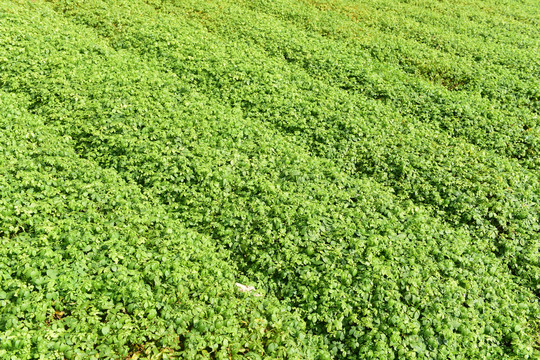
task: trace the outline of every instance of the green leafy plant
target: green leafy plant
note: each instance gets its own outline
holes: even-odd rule
[[[0,358],[166,358],[419,359],[520,359],[538,357],[540,256],[537,58],[531,55],[538,47],[538,9],[530,0],[517,4],[486,1],[489,5],[439,3],[320,1],[55,1],[1,2],[0,15]]]

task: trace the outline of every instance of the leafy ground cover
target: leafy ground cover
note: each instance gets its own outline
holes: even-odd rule
[[[3,1],[0,7],[0,148],[0,233],[2,244],[0,259],[0,358],[162,358],[519,359],[539,357],[540,335],[539,96],[539,7],[533,2],[457,2],[241,1]],[[261,296],[238,291],[235,282],[253,285]]]

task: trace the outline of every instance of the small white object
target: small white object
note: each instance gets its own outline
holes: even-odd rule
[[[239,289],[242,292],[250,292],[255,290],[256,289],[252,286],[249,286],[238,283],[235,283],[235,284]],[[256,293],[252,294],[259,297],[263,295]]]

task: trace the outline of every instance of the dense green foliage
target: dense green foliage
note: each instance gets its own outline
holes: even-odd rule
[[[540,7],[533,1],[365,1],[330,0],[312,1],[99,0],[3,1],[0,11],[0,358],[153,358],[522,359],[540,356],[540,90]],[[240,293],[234,283],[252,284],[257,292]]]
[[[57,134],[40,119],[25,112],[18,97],[1,93],[3,169],[1,180],[2,237],[1,262],[2,348],[0,355],[5,359],[7,351],[16,353],[18,358],[34,357],[63,358],[117,357],[143,352],[149,354],[178,353],[187,358],[211,352],[225,359],[237,352],[255,356],[271,347],[279,359],[288,354],[293,357],[308,354],[317,340],[306,337],[304,322],[279,304],[274,297],[262,298],[238,294],[233,287],[237,271],[207,238],[186,229],[168,216],[164,208],[145,197],[136,186],[127,184],[114,171],[102,169],[94,163],[80,158],[69,144],[71,140]]]

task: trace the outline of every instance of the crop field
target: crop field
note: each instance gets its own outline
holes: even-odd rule
[[[540,2],[533,0],[0,0],[0,359],[340,359],[538,359],[540,353]]]

